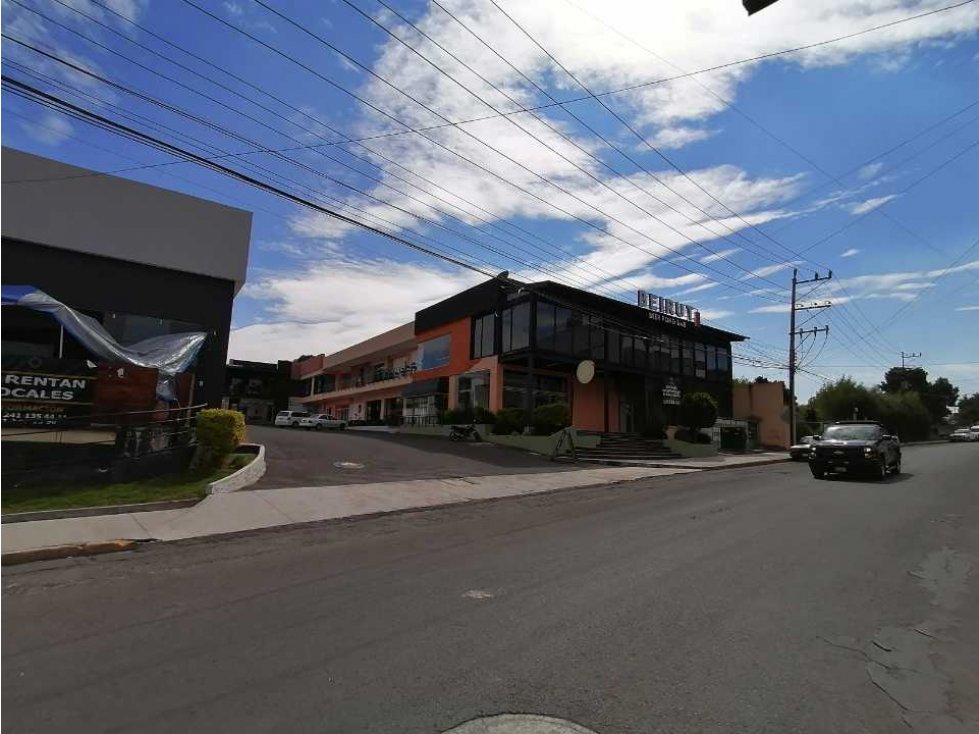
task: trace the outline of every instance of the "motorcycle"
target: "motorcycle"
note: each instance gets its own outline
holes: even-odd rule
[[[475,424],[470,424],[466,425],[455,425],[451,426],[449,436],[450,440],[457,441],[471,440],[476,441],[481,441],[481,437],[476,429]]]

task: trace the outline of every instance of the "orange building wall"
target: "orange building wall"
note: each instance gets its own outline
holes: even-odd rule
[[[784,399],[784,382],[770,382],[766,383],[733,384],[733,417],[740,419],[752,418],[758,420],[759,441],[763,446],[789,448],[789,411]]]
[[[575,427],[582,430],[605,431],[605,410],[604,379],[598,378],[587,384],[581,384],[576,380],[572,379],[572,422]],[[612,431],[613,403],[612,394],[609,394],[609,426]],[[617,409],[617,400],[614,405]]]
[[[413,376],[414,381],[426,380],[444,377],[450,377],[448,408],[453,409],[457,407],[457,376],[471,372],[482,371],[490,371],[490,401],[489,410],[498,411],[502,406],[502,374],[497,356],[475,359],[471,359],[471,319],[468,317],[416,335],[418,344],[446,334],[451,336],[448,364],[432,369],[416,371]]]

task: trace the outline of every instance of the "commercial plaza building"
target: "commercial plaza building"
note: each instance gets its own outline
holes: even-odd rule
[[[31,286],[96,320],[119,344],[128,345],[148,338],[187,332],[203,332],[208,334],[193,366],[193,402],[221,405],[233,299],[245,282],[251,231],[251,213],[206,200],[4,147],[1,154],[4,178],[2,194],[2,264],[4,285]],[[49,360],[88,360],[92,356],[49,316],[18,306],[4,306],[2,335],[4,356],[46,360],[45,372],[73,369]]]
[[[718,400],[720,416],[732,415],[731,344],[745,337],[705,325],[690,308],[641,293],[636,306],[549,281],[524,284],[500,276],[415,313],[414,321],[333,354],[302,358],[293,364],[293,378],[300,381],[303,408],[352,420],[434,423],[442,410],[458,408],[529,408],[562,401],[570,406],[574,425],[585,430],[633,432],[655,423],[675,423],[680,397],[687,392],[706,391]],[[576,377],[577,367],[586,360],[595,364],[595,377],[585,384]]]

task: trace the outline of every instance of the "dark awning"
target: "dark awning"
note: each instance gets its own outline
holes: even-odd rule
[[[431,395],[448,394],[448,377],[443,377],[426,380],[415,381],[403,388],[402,393],[402,398],[417,397]]]

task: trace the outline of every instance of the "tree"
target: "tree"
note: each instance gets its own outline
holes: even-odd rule
[[[694,436],[703,428],[713,426],[717,419],[718,407],[714,398],[706,392],[686,393],[682,398],[679,409],[679,421],[681,425],[689,429],[690,433]]]
[[[828,421],[863,419],[872,419],[876,412],[877,404],[873,393],[869,388],[854,381],[851,377],[844,376],[835,382],[823,386],[813,397],[810,402],[810,407],[814,410],[821,420]]]
[[[949,379],[940,377],[931,384],[925,400],[926,406],[936,421],[944,419],[949,413],[949,406],[955,405],[959,396],[959,389],[950,383]]]
[[[879,387],[882,391],[893,394],[901,392],[912,391],[923,395],[929,391],[928,375],[927,371],[919,367],[913,368],[893,367],[885,373],[884,380]]]
[[[970,396],[964,397],[959,401],[958,424],[964,426],[969,426],[979,424],[979,392]]]

